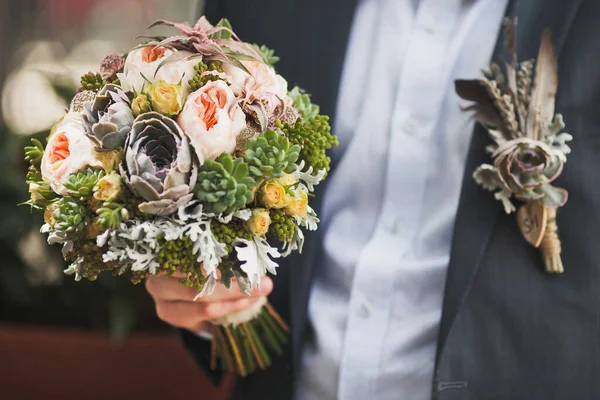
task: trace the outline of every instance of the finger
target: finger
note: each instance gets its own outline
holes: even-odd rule
[[[215,319],[220,318],[232,313],[244,310],[254,304],[259,298],[245,298],[231,301],[223,301],[204,303],[160,301],[156,303],[156,311],[159,318],[164,321],[177,327],[192,330],[205,330],[205,322]]]
[[[155,300],[172,301],[185,301],[183,300],[192,301],[197,294],[197,290],[193,288],[190,288],[180,283],[178,279],[164,276],[149,276],[145,283],[146,289]]]

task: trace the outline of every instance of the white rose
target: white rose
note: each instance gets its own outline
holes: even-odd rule
[[[260,61],[242,60],[242,64],[247,68],[250,74],[239,68],[229,63],[223,63],[223,71],[231,78],[232,84],[232,89],[237,96],[245,97],[250,100],[254,99],[267,102],[274,107],[279,103],[278,99],[284,99],[287,95],[287,90],[288,86],[287,82],[282,76],[277,74],[273,68]]]
[[[189,96],[178,118],[177,122],[189,139],[201,163],[209,159],[214,160],[223,152],[233,153],[235,149],[237,136],[246,127],[246,116],[238,104],[236,96],[225,82],[218,80],[207,84]]]
[[[123,73],[118,74],[122,87],[127,91],[134,91],[141,94],[143,88],[150,84],[145,80],[147,79],[152,83],[162,80],[169,84],[176,84],[181,81],[184,96],[190,93],[190,88],[188,81],[193,78],[196,73],[194,67],[199,61],[199,59],[183,60],[167,63],[157,71],[158,67],[163,61],[175,52],[170,49],[149,45],[131,51],[128,55],[125,62]],[[181,51],[184,53],[191,55],[192,53]]]
[[[56,126],[55,132],[49,139],[41,163],[41,171],[43,180],[49,183],[52,189],[57,193],[63,195],[67,195],[68,191],[63,187],[69,176],[83,169],[88,166],[95,167],[102,167],[102,162],[97,159],[94,143],[85,135],[80,113],[70,112],[61,123]]]

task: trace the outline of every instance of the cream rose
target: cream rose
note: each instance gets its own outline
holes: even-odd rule
[[[307,218],[308,212],[308,193],[302,190],[296,193],[296,196],[291,198],[288,204],[285,209],[286,214],[299,217],[304,220]]]
[[[273,180],[264,184],[262,188],[262,201],[265,206],[269,208],[273,208],[278,209],[286,207],[289,203],[289,197],[286,192],[285,188],[278,182]]]
[[[296,184],[298,181],[295,175],[291,174],[286,174],[276,180],[283,186],[286,187],[290,187]]]
[[[151,104],[153,110],[169,117],[176,116],[181,110],[183,101],[181,92],[182,90],[180,85],[176,84],[170,84],[165,81],[161,80],[155,82],[147,88],[146,92],[150,100]]]
[[[120,176],[117,172],[112,172],[99,180],[94,188],[94,193],[93,197],[97,200],[102,201],[108,201],[113,200],[120,194],[122,185],[122,181]]]
[[[235,149],[237,136],[246,126],[245,114],[237,103],[237,98],[226,83],[219,81],[210,82],[189,96],[177,121],[188,138],[196,153],[201,164],[206,160],[213,160],[223,153],[233,153]]]
[[[288,85],[286,80],[281,76],[277,74],[273,68],[260,61],[242,60],[242,64],[246,67],[250,74],[240,68],[228,63],[223,63],[223,71],[230,77],[232,84],[232,89],[237,96],[243,97],[251,101],[256,100],[269,102],[272,109],[279,104],[279,99],[285,99],[287,95],[287,91]]]
[[[102,162],[97,159],[94,144],[86,135],[81,121],[81,117],[79,113],[69,113],[60,124],[57,125],[55,132],[49,139],[41,163],[41,171],[43,180],[49,183],[52,189],[57,193],[61,195],[68,195],[68,191],[65,189],[64,184],[67,180],[69,176],[83,169],[88,166],[95,167],[103,167]]]
[[[270,215],[268,210],[262,208],[258,208],[253,210],[252,217],[247,221],[247,225],[252,233],[257,236],[262,236],[266,234],[268,230],[271,223]]]
[[[152,83],[161,80],[165,81],[170,84],[175,84],[182,83],[183,97],[190,93],[190,89],[188,81],[193,78],[196,73],[194,66],[198,63],[199,59],[183,60],[166,64],[157,71],[158,68],[163,61],[174,53],[173,50],[162,47],[156,47],[153,45],[148,45],[131,51],[127,56],[123,73],[118,74],[122,87],[127,91],[134,91],[141,94],[143,88],[148,86],[147,78]],[[193,53],[185,52],[190,55]]]

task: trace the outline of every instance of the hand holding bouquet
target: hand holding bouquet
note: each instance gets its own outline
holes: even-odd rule
[[[193,26],[162,21],[154,23],[175,27],[180,34],[170,37],[154,37],[123,55],[111,54],[103,60],[99,72],[86,74],[67,114],[55,125],[45,147],[38,140],[25,150],[30,166],[27,180],[32,198],[26,204],[44,210],[43,232],[48,233],[48,242],[62,244],[64,257],[71,264],[64,272],[92,280],[103,272],[129,276],[135,284],[154,274],[175,274],[199,296],[210,296],[218,283],[229,287],[234,279],[245,294],[258,285],[267,272],[276,273],[276,259],[302,249],[304,230],[317,230],[318,218],[308,202],[313,190],[327,175],[330,161],[325,152],[338,142],[330,132],[328,120],[299,88],[288,90],[286,80],[275,72],[273,51],[240,41],[225,19],[214,27],[203,17]],[[286,325],[264,298],[249,309],[213,321],[213,363],[243,375],[269,365],[271,353],[279,353],[286,338]]]

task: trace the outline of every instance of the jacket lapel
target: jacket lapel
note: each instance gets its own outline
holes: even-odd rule
[[[485,148],[490,142],[486,130],[477,124],[473,134],[467,160],[453,238],[450,263],[448,269],[440,329],[438,341],[437,360],[441,357],[448,334],[474,279],[496,223],[503,210],[499,201],[495,200],[493,195],[477,185],[471,175],[478,165],[491,162],[490,155],[485,152]],[[542,32],[546,27],[552,30],[559,55],[566,38],[567,34],[582,0],[566,1],[533,0],[521,2],[512,0],[508,7],[507,16],[518,16],[517,51],[521,61],[536,57]],[[504,39],[501,33],[496,46],[492,60],[500,65],[504,64],[508,56],[504,48]]]

